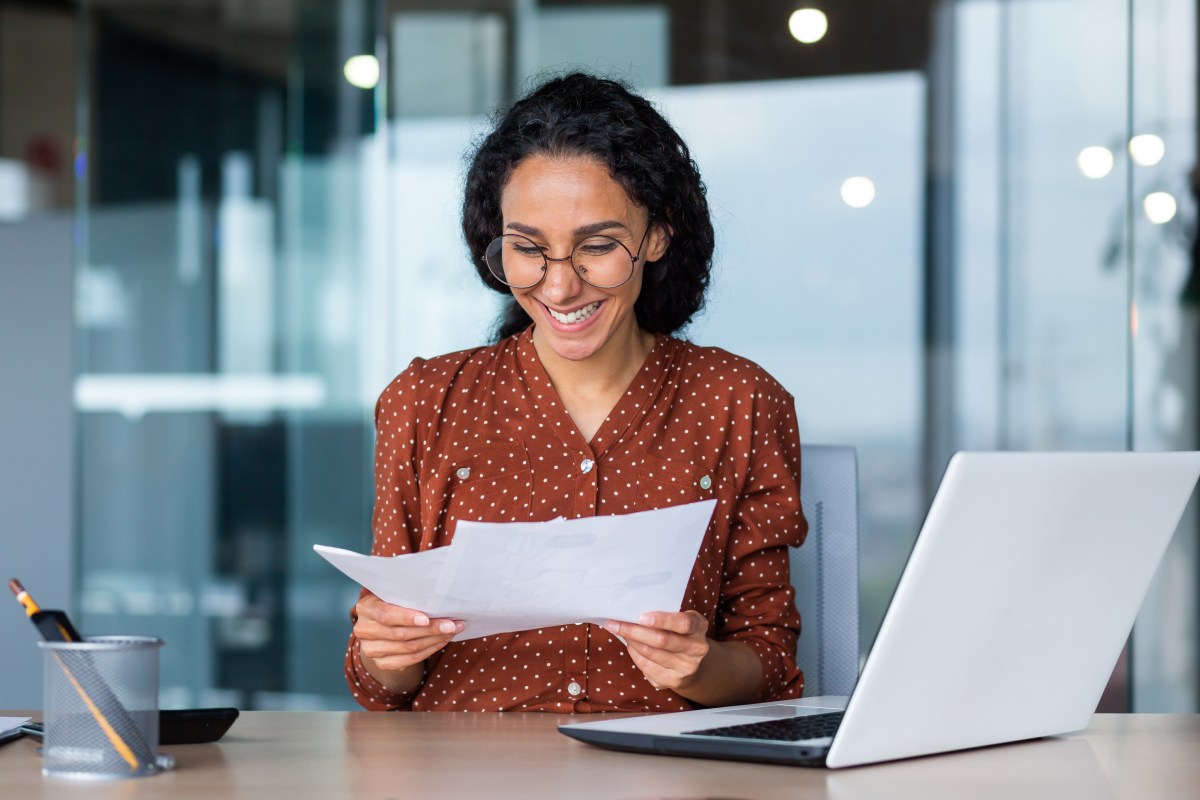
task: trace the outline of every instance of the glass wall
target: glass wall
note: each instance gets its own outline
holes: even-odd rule
[[[413,358],[487,343],[500,299],[475,278],[457,227],[464,153],[493,112],[546,72],[580,68],[624,79],[652,97],[689,142],[708,186],[718,235],[716,274],[705,312],[684,335],[758,360],[794,394],[805,441],[854,444],[860,454],[863,647],[869,646],[947,458],[956,449],[1176,449],[1196,446],[1196,284],[1189,175],[1195,151],[1195,6],[1183,0],[1081,0],[843,1],[824,9],[825,30],[806,28],[794,2],[600,2],[344,0],[205,1],[91,0],[80,7],[76,300],[81,610],[87,628],[161,634],[166,705],[234,704],[245,708],[350,707],[340,668],[356,588],[311,552],[316,543],[366,550],[370,541],[372,410],[377,393]],[[1179,535],[1135,635],[1134,674],[1139,708],[1196,707],[1196,518]],[[1134,133],[1159,136],[1165,153],[1151,164],[1127,145]],[[1189,273],[1192,306],[1179,300]]]
[[[1200,445],[1200,243],[1197,239],[1197,193],[1200,188],[1200,172],[1197,167],[1197,4],[1183,0],[1134,0],[1131,32],[1132,76],[1128,139],[1115,155],[1124,164],[1130,189],[1128,254],[1132,311],[1130,323],[1132,369],[1130,384],[1131,436],[1135,449],[1160,450],[1197,449]],[[1195,497],[1167,554],[1135,629],[1133,652],[1133,693],[1135,708],[1148,711],[1195,710],[1200,708],[1200,566],[1200,501]]]

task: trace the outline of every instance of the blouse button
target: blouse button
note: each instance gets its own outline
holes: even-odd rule
[[[580,467],[582,473],[587,474],[592,470],[594,466],[594,462],[590,459],[585,459],[581,462]]]
[[[575,681],[569,683],[567,689],[568,693],[572,696],[577,696],[581,694],[583,690],[580,684]]]
[[[712,485],[712,481],[711,477],[706,475],[702,477],[699,481],[699,485],[701,489],[706,490],[710,489]]]
[[[456,475],[459,479],[464,480],[470,478],[471,471],[469,467],[461,467],[456,471]]]

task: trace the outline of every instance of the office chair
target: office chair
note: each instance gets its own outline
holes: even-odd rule
[[[810,528],[803,546],[791,552],[791,576],[802,621],[802,630],[797,649],[797,661],[805,675],[805,696],[850,694],[859,675],[858,524],[857,458],[854,447],[822,445],[802,445],[801,503]]]

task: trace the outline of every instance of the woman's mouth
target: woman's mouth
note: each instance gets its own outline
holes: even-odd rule
[[[573,325],[582,323],[590,317],[601,305],[601,301],[596,301],[564,315],[546,306],[546,310],[555,321],[565,325]]]

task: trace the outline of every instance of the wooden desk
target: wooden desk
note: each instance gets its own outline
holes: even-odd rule
[[[953,798],[1021,800],[1194,798],[1200,795],[1200,715],[1102,715],[1081,735],[840,771],[617,753],[595,748],[559,735],[554,728],[564,717],[537,714],[409,714],[321,712],[245,712],[220,743],[164,748],[178,759],[176,770],[148,778],[89,784],[43,778],[37,742],[27,739],[0,746],[0,786],[4,797],[25,798],[261,798],[522,798],[610,798],[626,800],[661,800],[808,798]]]

